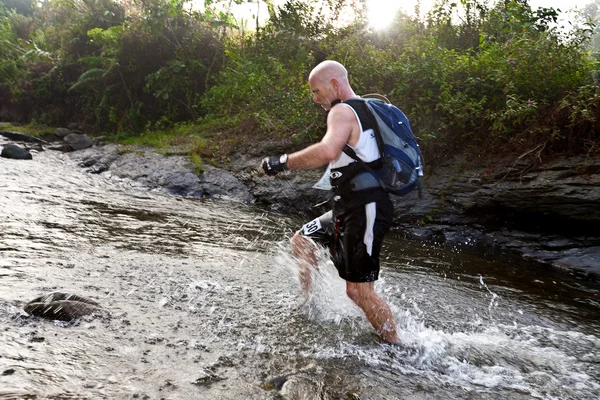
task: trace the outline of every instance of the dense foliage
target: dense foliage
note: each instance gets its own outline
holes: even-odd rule
[[[491,152],[519,155],[527,151],[559,153],[586,153],[598,151],[600,119],[600,90],[597,78],[599,64],[590,47],[593,24],[566,31],[557,26],[558,11],[550,8],[531,9],[525,1],[501,1],[493,5],[481,0],[440,1],[424,20],[399,13],[393,25],[386,31],[374,31],[365,23],[361,2],[344,0],[289,0],[277,8],[267,1],[269,20],[255,31],[242,30],[220,2],[206,1],[203,11],[194,10],[188,0],[134,0],[124,3],[107,0],[52,0],[36,6],[27,1],[2,0],[6,7],[0,7],[0,119],[58,125],[74,122],[92,124],[107,133],[136,135],[177,126],[201,136],[204,128],[233,128],[305,141],[317,139],[323,130],[322,112],[312,104],[306,80],[309,70],[323,59],[337,59],[347,66],[356,93],[378,92],[386,95],[407,113],[431,157],[463,151],[479,155]],[[342,23],[341,15],[348,15],[349,9],[357,16],[353,23]]]

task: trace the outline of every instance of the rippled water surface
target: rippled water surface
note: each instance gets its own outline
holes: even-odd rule
[[[288,239],[303,217],[278,215],[231,202],[181,198],[144,190],[107,174],[88,175],[64,154],[36,153],[32,161],[0,160],[0,398],[111,399],[143,398],[152,399],[361,399],[596,399],[600,397],[600,299],[597,285],[563,273],[417,244],[390,235],[384,252],[382,278],[376,286],[390,304],[399,324],[402,346],[381,345],[369,324],[345,296],[344,285],[325,258],[321,262],[312,299],[302,305]],[[26,314],[22,307],[30,300],[53,291],[66,291],[95,300],[102,305],[105,312],[70,323],[43,320]]]

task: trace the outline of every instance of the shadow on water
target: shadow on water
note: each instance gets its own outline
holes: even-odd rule
[[[390,304],[398,322],[402,343],[396,346],[381,344],[361,313],[346,296],[344,285],[323,251],[310,300],[300,302],[295,264],[287,241],[296,227],[293,218],[230,202],[180,198],[153,191],[144,191],[107,174],[88,175],[76,168],[66,155],[40,153],[28,164],[0,159],[0,204],[0,286],[0,398],[111,399],[131,398],[208,399],[530,399],[597,399],[600,395],[600,311],[597,285],[534,265],[439,248],[390,236],[384,249],[381,278],[375,287]],[[52,291],[64,291],[90,298],[104,307],[101,315],[83,317],[73,322],[47,321],[27,315],[22,308],[27,301]]]

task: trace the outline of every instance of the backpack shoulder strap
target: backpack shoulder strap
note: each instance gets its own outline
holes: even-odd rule
[[[366,115],[369,120],[371,126],[374,131],[380,156],[383,156],[384,152],[384,143],[381,135],[380,128],[374,115],[374,111],[368,104],[369,101],[364,98],[352,98],[342,102],[352,107],[355,111],[360,108],[362,112]]]

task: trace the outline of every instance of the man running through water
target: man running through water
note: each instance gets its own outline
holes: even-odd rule
[[[379,274],[379,256],[383,239],[392,224],[393,214],[393,205],[388,195],[361,165],[342,151],[348,144],[361,159],[375,169],[380,167],[379,153],[371,121],[361,107],[352,108],[352,99],[359,99],[350,86],[346,68],[338,62],[329,60],[321,63],[311,71],[308,82],[313,95],[313,101],[319,104],[328,112],[326,133],[320,142],[294,153],[264,158],[261,164],[262,171],[269,176],[287,170],[318,168],[329,164],[330,178],[334,193],[332,210],[302,227],[291,239],[294,254],[298,258],[302,290],[306,295],[311,287],[311,269],[316,267],[316,242],[328,246],[339,274],[346,282],[346,293],[364,312],[369,321],[383,340],[390,343],[400,342],[391,309],[373,288]]]

